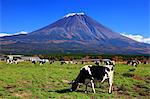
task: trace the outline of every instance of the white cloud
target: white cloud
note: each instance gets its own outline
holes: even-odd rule
[[[22,31],[15,33],[11,34],[7,33],[0,33],[0,37],[7,36],[17,35],[22,34],[27,34],[29,32]]]
[[[147,43],[150,44],[150,37],[146,38],[140,35],[135,35],[123,33],[120,34],[124,36],[125,36],[139,42]]]
[[[13,34],[1,33],[0,32],[0,37],[7,36],[9,36]]]

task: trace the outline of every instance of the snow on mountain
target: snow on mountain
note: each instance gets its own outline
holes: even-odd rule
[[[25,34],[29,33],[25,31],[21,31],[16,33],[14,34],[16,35],[21,34]]]
[[[70,13],[64,16],[64,17],[68,17],[76,15],[85,15],[83,12],[81,13]]]

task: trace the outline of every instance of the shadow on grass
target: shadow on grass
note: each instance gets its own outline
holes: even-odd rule
[[[135,68],[131,68],[133,69],[129,69],[129,72],[134,72],[135,70]]]
[[[62,90],[57,90],[54,92],[61,93],[67,93],[71,92],[70,89],[60,89]],[[78,92],[85,93],[85,91],[81,90],[77,90],[72,92]]]
[[[71,92],[70,89],[60,89],[62,90],[57,90],[54,92],[61,93],[66,93]]]

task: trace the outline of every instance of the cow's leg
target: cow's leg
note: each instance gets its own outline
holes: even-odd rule
[[[16,60],[15,63],[16,64],[18,64]]]
[[[13,64],[13,61],[11,59],[10,64]]]
[[[106,74],[104,75],[106,76],[104,76],[102,81],[100,82],[102,83],[108,78]]]
[[[111,93],[112,88],[112,84],[109,80],[109,93]]]
[[[88,84],[90,83],[90,79],[85,79],[85,84],[86,86],[85,93],[88,93],[87,87],[88,89]]]
[[[11,63],[8,61],[10,60],[5,60],[7,61],[7,64]]]
[[[85,93],[88,93],[87,89],[88,85],[87,83],[86,86]]]
[[[113,71],[109,77],[109,93],[113,92],[112,91],[113,78]]]
[[[95,92],[94,84],[93,80],[89,81],[91,82],[91,86],[94,94]]]

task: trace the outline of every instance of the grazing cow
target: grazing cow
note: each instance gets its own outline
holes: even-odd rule
[[[149,64],[149,61],[145,61],[147,60],[143,61],[143,64]]]
[[[65,64],[69,64],[71,62],[69,61],[61,61],[61,65]]]
[[[12,61],[15,63],[13,64],[18,64],[18,60],[16,59]]]
[[[106,65],[115,65],[115,61],[113,61],[109,59],[102,59],[104,60],[96,61],[95,63],[97,66],[101,64]]]
[[[74,61],[70,61],[67,63],[71,64],[74,64]]]
[[[8,59],[6,60],[7,64],[10,64],[11,62],[12,61]]]
[[[61,65],[66,64],[66,62],[65,61],[61,61]]]
[[[51,64],[55,62],[54,60],[51,60],[50,63]]]
[[[74,64],[78,64],[78,62],[77,61],[73,61]]]
[[[70,88],[70,91],[74,91],[78,88],[81,83],[86,85],[86,91],[84,92],[87,92],[87,88],[88,84],[91,84],[92,89],[95,94],[94,83],[95,82],[97,82],[98,81],[102,83],[107,79],[108,79],[109,87],[109,93],[113,92],[112,91],[113,78],[113,74],[114,70],[113,69],[113,65],[108,65],[104,67],[102,66],[97,66],[87,65],[83,67],[82,67],[79,74],[75,80],[76,81],[74,81],[70,84],[72,84],[71,90]]]
[[[139,61],[134,60],[130,60],[126,62],[128,63],[126,64],[133,66],[137,67],[137,66],[139,63]]]
[[[12,60],[8,59],[6,60],[7,64],[18,64],[18,61],[15,59]]]
[[[74,61],[69,61],[69,64],[77,64],[77,61],[73,60]]]
[[[115,65],[115,61],[113,61],[109,59],[104,59],[102,60],[105,65]]]
[[[40,65],[42,65],[46,63],[46,61],[42,60],[39,61]]]
[[[61,65],[66,64],[77,64],[77,62],[75,61],[61,61]]]
[[[34,60],[32,60],[32,64],[36,64],[36,61]]]

